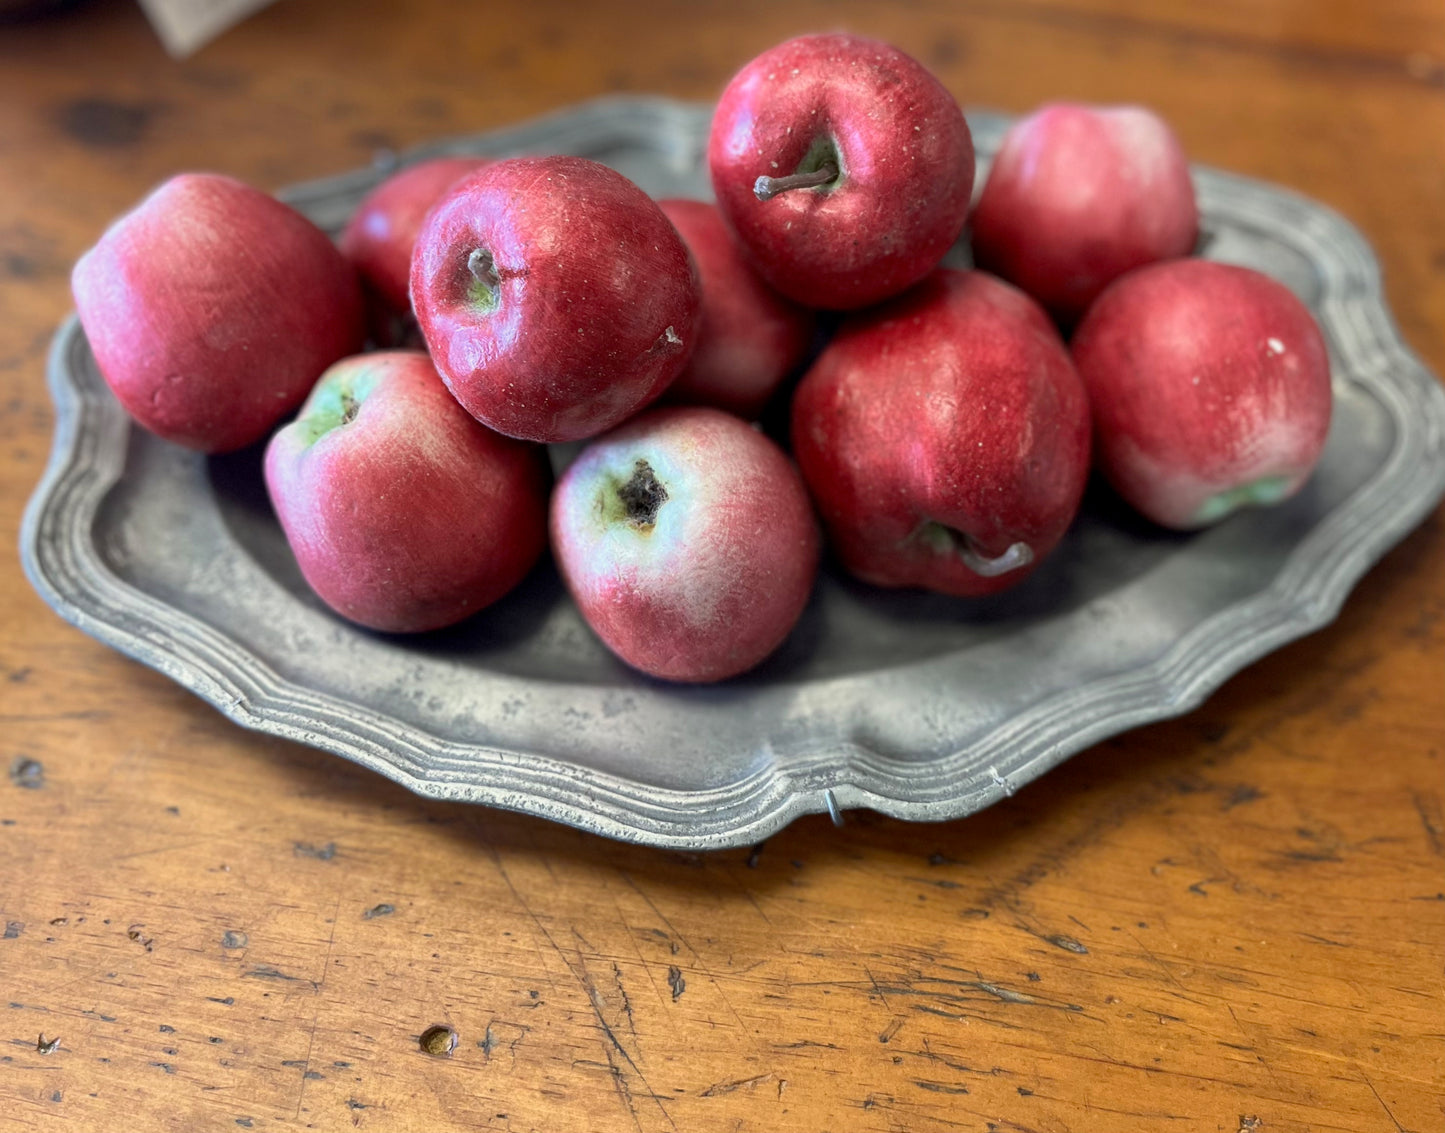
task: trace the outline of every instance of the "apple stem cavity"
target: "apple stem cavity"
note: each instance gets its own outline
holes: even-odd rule
[[[650,529],[655,525],[658,512],[669,496],[665,487],[657,478],[650,464],[645,459],[638,459],[635,463],[631,477],[618,488],[618,495],[623,505],[625,517],[630,524],[640,529]]]
[[[842,166],[837,145],[831,137],[824,136],[815,139],[793,173],[782,177],[760,176],[754,184],[754,193],[759,201],[768,201],[781,193],[793,190],[826,187],[833,187],[839,178]]]
[[[320,380],[298,419],[305,445],[309,446],[331,431],[349,424],[358,417],[362,404],[370,394],[378,378],[373,371],[353,368],[348,372],[329,373]]]
[[[483,311],[491,311],[498,305],[500,297],[500,279],[492,254],[485,247],[471,250],[465,265],[472,278],[468,287],[468,297],[475,306]]]
[[[1026,542],[1014,542],[1000,555],[993,557],[982,554],[973,540],[965,533],[936,521],[926,521],[915,534],[936,553],[957,555],[968,569],[981,577],[994,578],[1029,565],[1034,561],[1034,553]]]

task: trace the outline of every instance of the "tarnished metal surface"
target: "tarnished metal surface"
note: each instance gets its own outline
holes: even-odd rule
[[[1257,657],[1328,622],[1362,573],[1426,515],[1445,489],[1445,393],[1400,341],[1382,300],[1377,264],[1359,233],[1333,213],[1292,193],[1207,169],[1195,169],[1209,256],[1266,270],[1296,290],[1323,322],[1335,366],[1336,415],[1323,463],[1303,493],[1279,509],[1238,515],[1207,533],[1170,535],[1136,518],[1096,486],[1063,546],[1015,591],[982,602],[872,590],[827,567],[801,623],[781,652],[748,676],[709,689],[666,686],[626,670],[591,636],[548,563],[504,601],[456,629],[408,640],[364,632],[330,615],[306,589],[264,496],[258,450],[210,460],[161,442],[130,423],[106,389],[73,318],[57,333],[48,374],[58,418],[51,462],[25,516],[21,553],[32,584],[65,619],[188,686],[239,723],[345,755],[422,793],[528,811],[613,837],[675,847],[714,848],[755,842],[801,814],[865,806],[910,820],[943,820],[977,811],[1106,735],[1187,710]],[[705,195],[706,107],[640,99],[599,102],[510,130],[426,148],[410,159],[450,153],[574,152],[610,163],[656,195]],[[295,188],[284,196],[333,231],[386,169],[371,169]],[[969,114],[982,162],[995,150],[1008,119]]]

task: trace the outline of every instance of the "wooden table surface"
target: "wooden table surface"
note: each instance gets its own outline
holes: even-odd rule
[[[13,549],[0,558],[0,753],[11,773],[0,789],[0,1129],[786,1131],[1445,1131],[1445,523],[1439,510],[1361,582],[1335,625],[1256,664],[1189,716],[1102,743],[989,812],[945,825],[911,825],[866,814],[801,821],[755,850],[691,856],[612,844],[534,819],[423,800],[338,758],[241,730],[174,684],[64,625],[26,585]],[[0,526],[13,534],[49,451],[52,415],[42,376],[47,339],[69,307],[68,267],[110,220],[171,171],[216,168],[269,188],[363,164],[377,150],[500,125],[610,91],[710,99],[747,57],[791,33],[840,26],[889,38],[932,66],[965,104],[1024,110],[1047,98],[1150,102],[1174,122],[1194,159],[1287,184],[1342,210],[1375,244],[1403,335],[1437,372],[1445,371],[1445,11],[1437,0],[914,0],[909,3],[664,0],[606,5],[284,0],[185,62],[169,61],[129,0],[95,0],[58,19],[0,28]],[[456,1031],[450,1058],[421,1051],[418,1037],[436,1024]]]

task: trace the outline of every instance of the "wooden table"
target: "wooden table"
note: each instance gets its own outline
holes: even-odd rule
[[[854,814],[840,832],[824,818],[802,821],[755,850],[699,856],[612,845],[535,819],[422,800],[339,759],[241,730],[167,680],[65,626],[27,587],[13,551],[0,561],[0,720],[8,778],[0,780],[0,1129],[738,1130],[1427,1132],[1445,1130],[1445,524],[1439,510],[1361,583],[1334,626],[1253,666],[1191,715],[1101,744],[984,815],[931,827]],[[60,19],[0,29],[0,520],[13,534],[51,443],[42,359],[68,303],[68,267],[110,219],[171,171],[211,167],[270,187],[362,164],[375,150],[503,124],[605,92],[649,91],[705,100],[753,53],[793,32],[840,25],[889,38],[929,63],[965,103],[1022,111],[1048,97],[1149,101],[1175,122],[1193,158],[1294,186],[1350,216],[1376,245],[1402,332],[1437,372],[1445,368],[1445,14],[1437,0],[1212,0],[957,0],[953,3],[659,2],[606,5],[284,0],[185,63],[165,59],[133,2],[94,0]],[[455,1029],[450,1058],[425,1054],[417,1039],[435,1024]]]

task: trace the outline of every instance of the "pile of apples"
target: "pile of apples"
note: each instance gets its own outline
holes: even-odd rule
[[[819,566],[823,529],[843,568],[872,584],[978,597],[1018,583],[1055,547],[1076,514],[1092,458],[1123,498],[1159,524],[1187,530],[1295,493],[1320,457],[1332,399],[1326,346],[1308,310],[1281,284],[1250,270],[1191,258],[1200,222],[1186,160],[1169,127],[1146,109],[1052,104],[1013,126],[971,213],[976,155],[957,102],[919,62],[882,42],[841,34],[796,38],[759,55],[730,82],[716,110],[707,154],[717,203],[653,200],[615,170],[573,156],[436,160],[404,169],[364,200],[337,247],[302,216],[267,195],[221,175],[178,175],[113,225],[74,269],[75,303],[99,367],[126,411],[158,436],[208,453],[237,449],[269,436],[264,472],[273,505],[308,583],[330,607],[353,622],[390,633],[431,630],[470,616],[517,585],[549,545],[585,620],[618,656],[641,671],[675,681],[718,681],[752,667],[784,641],[805,606]],[[790,454],[751,423],[812,357],[790,398]],[[939,267],[970,221],[976,271]],[[544,444],[588,442],[553,485]],[[844,312],[819,352],[817,311]],[[412,328],[426,350],[395,348]]]

